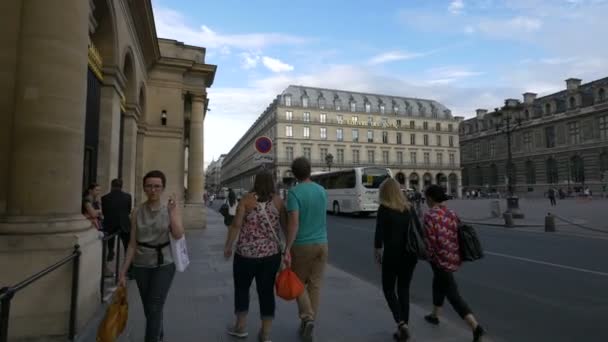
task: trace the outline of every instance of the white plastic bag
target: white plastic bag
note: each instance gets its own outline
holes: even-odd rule
[[[179,272],[184,272],[188,266],[190,262],[188,254],[186,241],[185,234],[179,239],[175,239],[172,234],[168,234],[170,235],[170,244],[172,256],[177,270]]]

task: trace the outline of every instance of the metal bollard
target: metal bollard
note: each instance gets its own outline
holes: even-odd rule
[[[505,227],[512,228],[514,225],[513,217],[511,213],[509,212],[505,212],[503,215],[503,217],[505,221]]]
[[[545,218],[545,232],[554,232],[556,231],[555,220],[555,216],[554,216],[550,213],[549,212]]]

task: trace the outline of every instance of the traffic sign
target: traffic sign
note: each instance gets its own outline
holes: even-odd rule
[[[255,154],[253,158],[253,163],[258,165],[262,164],[270,164],[274,162],[274,158],[273,155],[269,154]]]
[[[263,154],[267,154],[271,152],[273,143],[271,139],[270,138],[265,136],[260,136],[262,137],[258,137],[255,141],[254,147],[258,153]]]

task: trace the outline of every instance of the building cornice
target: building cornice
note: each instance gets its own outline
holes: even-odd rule
[[[161,57],[154,17],[151,0],[129,0],[128,2],[132,16],[131,16],[138,35],[146,66],[149,70]]]

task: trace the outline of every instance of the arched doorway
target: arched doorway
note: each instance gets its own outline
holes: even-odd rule
[[[416,190],[420,190],[419,187],[419,177],[417,173],[411,173],[409,177],[409,187]]]
[[[432,185],[432,180],[433,178],[431,174],[429,173],[425,173],[423,176],[423,186],[425,189],[429,186]]]
[[[446,175],[442,173],[438,173],[436,176],[436,184],[441,185],[439,186],[443,187],[447,192],[448,180]]]
[[[449,188],[449,192],[452,196],[457,197],[458,191],[458,178],[456,174],[455,173],[451,173],[448,178]]]
[[[395,177],[399,184],[403,186],[406,182],[406,178],[404,174],[402,172],[398,172]]]

